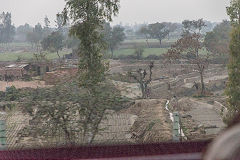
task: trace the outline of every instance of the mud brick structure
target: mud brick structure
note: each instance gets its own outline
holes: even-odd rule
[[[22,78],[26,75],[28,75],[28,72],[30,68],[30,65],[28,64],[10,64],[12,65],[8,65],[0,68],[0,80],[10,81],[17,80],[21,79]]]

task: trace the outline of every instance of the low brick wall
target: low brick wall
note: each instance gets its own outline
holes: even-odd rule
[[[15,80],[19,79],[23,77],[23,75],[27,74],[27,71],[25,69],[17,68],[0,68],[0,76],[2,80],[5,76],[10,76]]]

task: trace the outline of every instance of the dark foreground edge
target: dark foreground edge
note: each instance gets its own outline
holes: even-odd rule
[[[171,143],[150,144],[136,145],[123,145],[101,146],[74,147],[51,148],[47,149],[33,149],[27,150],[5,151],[0,151],[0,159],[3,160],[31,160],[63,160],[93,159],[127,159],[135,160],[133,159],[142,160],[162,160],[160,159],[169,160],[178,160],[189,159],[200,160],[202,157],[202,152],[206,150],[206,148],[211,141],[202,141],[198,142],[193,142]]]

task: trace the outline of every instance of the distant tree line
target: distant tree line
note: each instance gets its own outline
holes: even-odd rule
[[[215,27],[213,30],[213,31],[207,33],[205,37],[204,43],[207,49],[211,52],[218,55],[225,55],[229,53],[230,34],[232,27],[230,22],[226,20],[224,20],[224,21],[216,26]]]
[[[111,52],[111,58],[113,58],[114,52],[114,51],[118,46],[126,37],[125,33],[124,32],[125,29],[121,26],[119,25],[112,27],[111,28],[110,23],[105,23],[104,26],[104,38],[107,44],[108,48]]]
[[[11,13],[7,12],[8,13],[2,12],[4,13],[0,14],[0,43],[9,43],[13,41],[15,33],[15,28],[12,24],[11,15]]]
[[[69,26],[63,24],[64,20],[61,14],[57,14],[55,22],[55,27],[51,27],[49,18],[45,15],[44,22],[44,27],[39,22],[34,26],[27,24],[21,25],[16,28],[12,25],[11,13],[7,13],[3,12],[0,16],[0,43],[10,43],[14,41],[17,42],[30,43],[33,49],[37,51],[37,52],[44,51],[56,52],[60,59],[59,51],[63,49],[64,47],[69,48],[73,50],[72,52],[76,51],[80,42],[79,38],[74,35],[69,36]],[[111,53],[111,57],[113,57],[114,50],[118,48],[119,44],[127,37],[124,31],[124,27],[119,25],[115,26],[111,26],[110,23],[105,22],[102,27],[103,27],[103,32],[104,40],[106,41],[107,49]]]
[[[162,40],[164,39],[168,37],[169,37],[170,33],[175,31],[177,28],[177,24],[171,23],[164,23],[166,22],[161,23],[157,22],[157,23],[150,24],[142,27],[138,32],[144,36],[146,40],[148,46],[150,49],[150,46],[148,40],[151,39],[157,39],[159,42],[161,48]]]
[[[38,52],[43,51],[56,52],[59,58],[60,57],[59,52],[64,48],[71,48],[73,53],[77,51],[80,40],[75,35],[69,36],[69,26],[63,26],[63,17],[61,17],[61,14],[58,14],[55,21],[55,27],[51,27],[51,23],[47,16],[45,16],[44,21],[44,27],[39,23],[33,27],[28,24],[27,23],[16,28],[13,25],[11,19],[11,13],[7,13],[3,12],[0,17],[0,43],[10,43],[14,41],[17,42],[26,42],[31,44],[33,49]],[[124,25],[120,24],[121,25],[112,26],[108,23],[105,22],[102,27],[103,27],[103,35],[106,42],[107,48],[107,56],[110,52],[109,57],[114,59],[114,51],[119,48],[121,44],[125,39],[129,39],[133,38],[138,39],[146,39],[146,44],[148,48],[151,48],[151,44],[149,42],[150,39],[155,39],[159,41],[159,48],[167,46],[161,42],[165,39],[177,39],[181,38],[181,34],[184,29],[184,25],[179,23],[173,23],[167,22],[147,24]],[[207,21],[203,21],[206,25],[201,31],[202,37],[204,37],[204,44],[207,50],[216,54],[226,55],[229,51],[228,47],[230,40],[229,34],[231,29],[230,21],[224,21],[220,24],[214,23]],[[134,46],[135,50],[135,54],[138,60],[142,56],[145,46]],[[170,47],[170,43],[167,45]]]

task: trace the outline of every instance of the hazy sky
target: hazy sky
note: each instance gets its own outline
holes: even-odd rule
[[[134,24],[135,22],[139,23],[146,22],[161,22],[165,21],[180,22],[185,19],[194,19],[203,18],[207,20],[218,22],[229,18],[226,14],[226,6],[228,6],[231,0],[121,0],[121,7],[119,16],[116,18],[114,18],[114,24],[122,22],[123,24],[128,23]],[[52,26],[57,13],[62,11],[64,6],[65,2],[64,0],[0,0],[0,12],[7,11],[12,13],[13,23],[18,26],[26,22],[34,26],[39,21],[42,25],[45,15],[47,15],[51,21]]]

